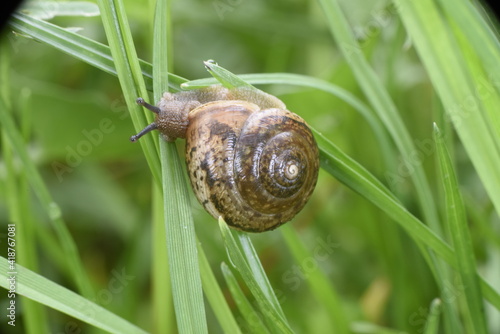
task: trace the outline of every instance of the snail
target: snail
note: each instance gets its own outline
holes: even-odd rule
[[[310,197],[316,185],[319,167],[319,157],[317,145],[310,129],[302,118],[286,109],[285,104],[276,97],[255,89],[241,88],[228,89],[221,86],[211,86],[202,89],[172,93],[165,93],[155,108],[140,98],[135,102],[156,113],[156,120],[130,139],[133,143],[151,130],[159,130],[166,141],[173,141],[177,138],[186,138],[185,155],[190,182],[197,199],[214,218],[222,216],[228,225],[237,229],[250,232],[261,232],[271,230],[292,219],[304,206]]]

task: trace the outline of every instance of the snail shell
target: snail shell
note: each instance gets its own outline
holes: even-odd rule
[[[171,97],[180,93],[165,95],[159,105],[157,120],[149,126],[160,130],[169,139],[180,137],[186,138],[186,161],[190,181],[197,199],[214,218],[222,216],[228,225],[241,230],[253,232],[260,232],[273,229],[290,220],[302,209],[310,197],[316,185],[319,167],[318,149],[310,129],[302,118],[286,109],[283,103],[276,98],[264,93],[256,97],[240,89],[231,91],[221,87],[211,88],[197,93],[197,100],[190,95]],[[160,115],[168,108],[169,118],[173,118],[170,105],[183,110],[183,116],[176,117],[173,128],[181,128],[185,124],[185,132],[176,130],[176,136],[172,134],[172,125],[166,133],[162,130],[169,121]],[[264,105],[264,110],[254,101]],[[240,96],[247,100],[233,99]],[[133,135],[133,142],[139,138]],[[167,101],[177,101],[172,104]]]

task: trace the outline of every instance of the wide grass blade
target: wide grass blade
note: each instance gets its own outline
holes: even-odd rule
[[[166,237],[168,251],[171,281],[178,328],[180,333],[203,333],[207,331],[201,281],[193,220],[191,213],[188,192],[186,185],[184,168],[181,164],[176,150],[163,147],[170,144],[163,142],[160,146],[162,164],[167,167],[162,167],[163,172],[164,206]],[[166,190],[170,194],[165,194]]]
[[[163,200],[163,196],[160,188],[155,185],[152,189],[153,195],[152,212],[153,210],[152,219],[151,237],[152,241],[152,271],[151,269],[152,280],[151,297],[153,302],[152,313],[152,331],[155,333],[168,333],[173,331],[175,327],[175,314],[172,303],[172,288],[170,280],[170,272],[168,263],[167,248],[165,240],[165,224]]]
[[[27,269],[20,265],[16,265],[12,269],[7,259],[0,257],[0,286],[8,290],[10,289],[10,284],[11,272],[15,272],[14,276],[16,287],[16,293],[31,299],[94,326],[109,332],[122,334],[129,333],[146,333],[145,331],[83,297]]]
[[[467,221],[467,218],[456,175],[442,136],[436,124],[434,127],[434,136],[438,153],[441,176],[444,188],[446,207],[446,211],[447,223],[453,243],[458,271],[462,283],[465,287],[464,291],[466,300],[464,319],[471,322],[474,329],[475,333],[487,333],[483,300],[478,279],[474,251]]]

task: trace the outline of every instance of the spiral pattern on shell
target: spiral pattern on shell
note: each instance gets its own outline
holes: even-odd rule
[[[189,124],[186,135],[186,160],[192,186],[199,201],[213,217],[222,216],[229,225],[240,230],[259,232],[273,229],[290,220],[302,209],[312,193],[316,184],[319,167],[318,149],[311,132],[304,120],[290,111],[273,108],[262,110],[255,104],[244,101],[215,101],[203,105],[191,111],[189,115]]]

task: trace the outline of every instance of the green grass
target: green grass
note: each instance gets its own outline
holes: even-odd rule
[[[17,333],[58,332],[79,329],[85,332],[152,333],[254,332],[259,333],[492,333],[500,331],[500,283],[497,272],[500,195],[500,124],[497,108],[500,102],[500,45],[496,31],[478,6],[463,0],[373,2],[320,0],[289,3],[154,1],[147,6],[133,1],[99,0],[97,4],[68,2],[59,7],[43,2],[29,12],[14,13],[10,22],[0,46],[0,113],[1,135],[0,186],[0,223],[7,242],[8,223],[16,225]],[[249,234],[230,230],[224,222],[210,218],[196,201],[187,182],[181,141],[166,143],[156,135],[147,135],[134,145],[127,138],[152,121],[152,114],[134,102],[140,96],[153,103],[167,90],[194,89],[218,83],[227,87],[254,86],[281,97],[290,109],[304,117],[313,129],[320,151],[321,171],[318,185],[310,202],[294,221],[272,232]],[[0,242],[0,285],[9,291],[9,249]],[[64,27],[81,26],[86,29],[78,33]],[[14,329],[3,321],[0,332]],[[10,299],[4,294],[0,302],[5,307]],[[60,18],[58,10],[74,15]]]

